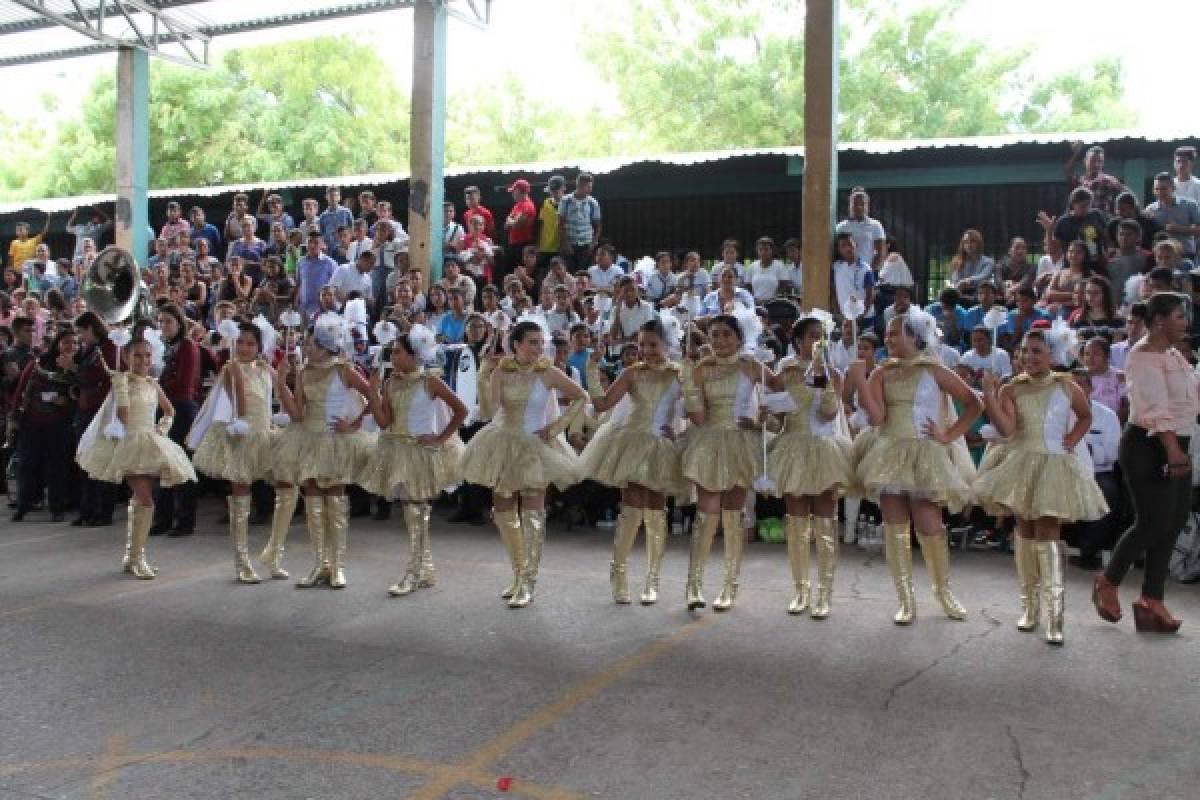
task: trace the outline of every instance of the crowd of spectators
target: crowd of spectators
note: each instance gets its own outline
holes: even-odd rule
[[[652,254],[626,254],[606,234],[593,176],[583,173],[571,185],[559,174],[535,185],[523,177],[509,184],[510,208],[487,209],[478,186],[465,189],[462,205],[444,203],[442,277],[433,283],[409,264],[409,236],[390,203],[367,191],[344,201],[338,188],[328,188],[323,204],[306,197],[294,217],[278,194],[263,192],[255,207],[247,194],[237,194],[225,219],[210,222],[202,208],[169,203],[141,272],[154,304],[180,309],[186,337],[204,348],[219,348],[216,326],[227,318],[264,316],[293,343],[304,327],[283,323],[282,313],[295,310],[306,323],[325,313],[340,313],[360,297],[365,314],[353,319],[360,363],[368,371],[376,321],[429,325],[445,344],[483,348],[517,319],[530,314],[542,319],[563,369],[585,383],[588,359],[599,359],[609,377],[636,359],[635,332],[649,317],[662,317],[678,335],[677,357],[694,357],[702,351],[706,318],[738,308],[760,315],[764,332],[760,349],[782,357],[789,349],[789,324],[803,307],[829,304],[841,322],[828,349],[835,366],[848,371],[846,410],[855,411],[854,386],[885,356],[877,345],[887,321],[915,304],[921,294],[913,272],[872,211],[868,191],[855,187],[836,231],[827,299],[806,296],[800,239],[761,237],[747,246],[729,238],[712,254],[680,247]],[[986,372],[1005,378],[1018,369],[1011,351],[1030,328],[1066,325],[1079,339],[1065,361],[1101,411],[1089,439],[1097,474],[1115,510],[1111,519],[1078,533],[1083,561],[1090,565],[1115,534],[1122,503],[1114,475],[1115,435],[1128,413],[1121,367],[1130,342],[1141,334],[1142,299],[1157,290],[1200,292],[1196,255],[1200,232],[1200,179],[1193,176],[1196,148],[1182,146],[1174,152],[1174,170],[1154,176],[1152,202],[1104,171],[1104,151],[1075,145],[1068,166],[1064,208],[1029,210],[1033,238],[1013,237],[1003,254],[989,254],[984,230],[964,230],[943,286],[925,286],[943,335],[940,357],[977,388]],[[65,220],[74,248],[54,255],[45,242],[51,219],[35,234],[22,222],[8,248],[0,292],[3,396],[11,428],[27,411],[21,383],[63,326],[68,329],[87,308],[80,288],[111,220],[92,207]],[[979,542],[1004,542],[1003,523],[974,515],[971,535]],[[987,426],[983,421],[969,437],[977,455],[982,452]],[[584,425],[571,438],[580,447],[588,434]],[[75,402],[69,392],[53,402]]]

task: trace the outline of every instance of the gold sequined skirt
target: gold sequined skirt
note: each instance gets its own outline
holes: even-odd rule
[[[719,492],[735,488],[750,488],[764,469],[760,432],[704,425],[691,427],[687,434],[682,463],[684,477],[706,491]]]
[[[676,495],[686,493],[688,486],[682,472],[682,444],[677,440],[670,439],[628,426],[606,424],[600,428],[581,456],[581,475],[606,486],[623,489],[632,485],[641,486],[656,492]]]
[[[115,440],[101,436],[96,437],[91,446],[77,454],[77,463],[92,479],[120,484],[129,476],[155,476],[162,487],[173,487],[198,478],[184,449],[170,439],[154,431],[127,431],[122,439]]]
[[[832,489],[842,495],[852,483],[853,463],[852,443],[849,439],[837,436],[820,437],[805,433],[785,433],[770,442],[768,450],[768,475],[777,485],[777,495],[816,496]]]
[[[882,494],[896,494],[932,501],[954,512],[960,512],[971,501],[971,485],[975,477],[975,469],[965,446],[943,445],[932,439],[894,437],[881,430],[867,429],[860,433],[855,450],[859,454],[856,469],[857,482],[868,499],[877,503]]]
[[[277,436],[273,453],[274,461],[272,472],[273,479],[277,482],[300,485],[312,479],[320,489],[352,483],[361,471],[375,442],[375,434],[362,431],[342,434],[329,431],[316,432],[304,429],[300,424],[292,423]]]
[[[457,434],[438,447],[423,446],[406,437],[385,432],[380,434],[355,482],[369,492],[390,499],[397,487],[402,486],[408,499],[419,502],[436,497],[442,490],[460,482],[460,463],[464,447]]]
[[[521,491],[542,491],[552,484],[560,489],[564,489],[580,481],[579,457],[561,435],[548,442],[519,428],[508,426],[497,421],[484,426],[466,445],[462,460],[462,476],[465,481],[490,488],[501,494],[512,494]]]
[[[1068,522],[1097,520],[1103,518],[1109,510],[1102,491],[1085,463],[1072,453],[1047,453],[1013,445],[989,446],[974,484],[974,493],[979,503],[991,515],[1011,515],[1027,520],[1049,517]]]
[[[271,481],[275,441],[278,435],[268,429],[252,431],[240,436],[231,436],[226,432],[226,423],[214,423],[206,432],[193,456],[193,463],[196,470],[213,478],[246,485],[259,481]]]

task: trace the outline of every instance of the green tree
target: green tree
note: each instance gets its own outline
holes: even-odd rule
[[[586,51],[589,59],[616,88],[628,118],[636,122],[644,151],[792,145],[803,141],[804,59],[803,32],[799,24],[803,0],[625,0],[625,13],[607,12],[608,26]],[[1027,66],[1033,48],[1028,46],[996,50],[982,40],[965,36],[951,26],[962,0],[945,0],[902,15],[884,0],[854,0],[844,5],[839,81],[840,133],[844,141],[977,135],[1008,132],[1121,127],[1130,123],[1132,114],[1124,104],[1119,62],[1105,60],[1054,76],[1035,75]]]
[[[150,181],[152,187],[204,185],[401,170],[408,162],[408,102],[391,81],[387,68],[374,50],[349,37],[322,37],[230,51],[219,64],[206,72],[152,61],[150,81]],[[107,74],[97,80],[79,116],[63,125],[40,191],[57,195],[113,190],[115,75]]]

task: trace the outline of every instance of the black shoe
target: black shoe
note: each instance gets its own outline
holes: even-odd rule
[[[178,526],[171,529],[167,534],[170,537],[176,538],[181,537],[190,536],[194,534],[194,527],[190,526],[185,527],[183,526]]]
[[[89,528],[94,528],[109,527],[113,525],[113,520],[111,516],[106,517],[90,518],[84,522],[84,527]]]
[[[61,512],[53,512],[51,515],[51,522],[56,523],[61,523],[66,516]]]
[[[472,512],[464,508],[457,511],[447,519],[448,522],[458,524],[482,524],[483,520],[482,515],[478,512]]]
[[[16,522],[22,522],[27,512],[22,510],[16,510],[11,516],[11,521]]]
[[[73,521],[69,524],[73,527],[85,527],[90,526],[90,518],[80,516],[72,520]]]
[[[1076,556],[1071,556],[1067,559],[1069,564],[1078,568],[1094,572],[1100,569],[1102,565],[1102,559],[1097,555],[1087,555],[1081,554]]]
[[[158,536],[166,534],[171,530],[171,524],[168,522],[155,522],[148,531],[148,536]]]

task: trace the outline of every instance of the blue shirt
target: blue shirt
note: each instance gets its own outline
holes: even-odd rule
[[[569,352],[566,358],[566,364],[576,370],[580,377],[580,385],[586,390],[588,389],[587,382],[587,366],[593,352],[590,348],[586,348],[578,353],[574,352]]]
[[[1190,199],[1176,196],[1172,205],[1164,205],[1157,201],[1147,206],[1144,212],[1146,216],[1153,218],[1160,228],[1164,230],[1167,224],[1173,223],[1181,225],[1195,225],[1200,224],[1200,207]],[[1185,257],[1192,258],[1197,254],[1196,237],[1179,233],[1167,233],[1171,238],[1180,243]]]
[[[953,327],[957,328],[957,335],[952,331],[947,329],[953,326],[946,325],[947,319],[946,311],[938,301],[927,306],[926,312],[932,315],[942,329],[945,343],[956,348],[961,348],[962,340],[969,331],[966,325],[967,311],[956,305],[953,311],[954,323]]]
[[[964,329],[967,337],[974,328],[984,325],[984,318],[990,309],[984,310],[981,305],[977,305],[966,311]],[[998,308],[1005,310],[1003,306],[997,303],[993,303],[992,308]]]
[[[339,206],[335,209],[328,209],[320,214],[318,218],[318,225],[328,251],[336,250],[338,243],[337,229],[340,225],[350,229],[353,224],[353,217],[350,211],[344,207]]]
[[[1020,331],[1016,330],[1016,320],[1018,311],[1014,309],[1009,312],[1008,319],[1004,325],[999,329],[1000,333],[1018,336],[1023,336],[1032,326],[1035,321],[1041,320],[1052,321],[1052,316],[1048,313],[1041,309],[1034,307],[1033,312],[1022,325]]]
[[[300,287],[300,291],[298,299],[300,310],[307,315],[312,316],[319,308],[319,298],[320,290],[328,284],[336,267],[335,261],[327,255],[322,254],[314,258],[305,255],[297,263],[297,276]]]
[[[217,228],[211,224],[207,223],[199,229],[192,227],[190,239],[193,243],[198,239],[202,238],[208,240],[210,247],[210,255],[217,253],[221,242],[221,238]]]
[[[438,326],[437,333],[444,338],[447,343],[460,343],[464,341],[465,337],[465,328],[467,317],[465,312],[462,317],[457,317],[452,313],[446,313],[441,319]]]

